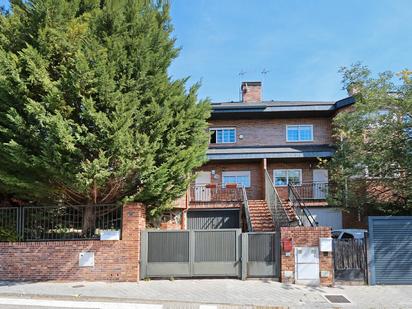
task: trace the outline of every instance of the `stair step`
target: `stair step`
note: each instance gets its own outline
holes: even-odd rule
[[[275,227],[272,221],[272,217],[269,209],[265,200],[250,200],[248,204],[249,206],[249,212],[253,230],[256,231],[274,231]]]

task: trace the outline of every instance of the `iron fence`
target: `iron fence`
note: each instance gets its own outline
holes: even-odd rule
[[[190,201],[193,202],[243,202],[244,197],[243,194],[243,186],[239,184],[229,184],[225,185],[219,184],[197,184],[190,186]]]
[[[63,240],[87,240],[100,239],[101,232],[105,230],[110,230],[121,231],[122,221],[122,205],[77,205],[75,206],[32,206],[0,208],[0,241],[40,241]]]
[[[329,189],[329,184],[327,183],[318,182],[315,182],[311,183],[303,183],[300,185],[295,185],[294,187],[296,191],[299,195],[301,199],[306,200],[326,200],[327,198],[328,193]]]

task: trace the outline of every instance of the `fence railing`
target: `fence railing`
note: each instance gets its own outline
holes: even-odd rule
[[[309,209],[305,206],[304,202],[297,191],[295,186],[293,184],[289,184],[288,186],[288,190],[289,200],[292,204],[292,206],[295,212],[300,225],[303,226],[311,226],[313,227],[318,226],[318,223],[312,215]]]
[[[250,231],[250,233],[253,229],[250,216],[250,212],[249,207],[247,195],[246,191],[244,187],[242,187],[243,199],[243,203],[245,214],[248,231]]]
[[[265,171],[265,199],[271,213],[274,224],[276,229],[282,227],[289,226],[292,220],[288,215],[282,204],[282,202],[274,186],[271,178],[266,169]]]
[[[121,231],[122,221],[122,205],[78,205],[76,206],[32,206],[0,208],[0,241],[41,241],[64,240],[74,240],[79,239],[84,240],[99,239],[100,235],[103,230],[110,230]]]
[[[328,194],[329,185],[328,183],[318,182],[315,182],[311,183],[302,183],[302,184],[298,186],[296,185],[294,186],[296,191],[299,195],[301,199],[306,200],[324,200],[326,199]]]
[[[243,186],[239,184],[228,184],[224,185],[220,184],[198,184],[190,186],[189,192],[190,190],[190,202],[243,202],[244,197],[243,194]]]

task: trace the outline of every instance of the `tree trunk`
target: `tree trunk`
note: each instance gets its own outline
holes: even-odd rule
[[[95,205],[92,205],[84,207],[83,217],[82,228],[82,233],[83,237],[87,237],[88,238],[94,236],[95,232],[96,224],[96,208],[93,206]]]

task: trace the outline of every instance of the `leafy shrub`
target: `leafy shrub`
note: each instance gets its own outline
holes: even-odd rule
[[[0,226],[0,241],[5,242],[10,242],[17,241],[18,239],[18,237],[15,231],[5,228],[1,228]]]

